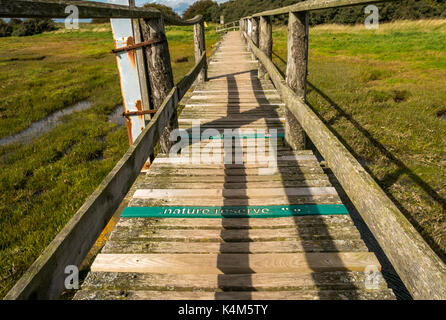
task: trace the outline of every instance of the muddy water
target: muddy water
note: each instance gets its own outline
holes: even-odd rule
[[[30,127],[23,131],[17,134],[0,139],[0,146],[13,143],[21,143],[26,144],[30,142],[58,125],[62,122],[61,118],[66,115],[72,114],[74,112],[86,110],[92,106],[92,102],[86,101],[82,101],[72,106],[56,112],[47,117],[43,119],[33,123]]]
[[[124,106],[122,105],[120,105],[116,107],[116,108],[108,117],[108,121],[111,122],[116,123],[119,127],[125,125],[125,118],[120,115],[124,112]]]

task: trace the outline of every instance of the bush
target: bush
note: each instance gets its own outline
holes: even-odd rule
[[[0,37],[7,37],[11,35],[12,31],[12,27],[11,27],[2,19],[0,19]]]
[[[183,14],[183,19],[189,19],[193,18],[197,15],[201,15],[203,16],[205,21],[212,21],[215,16],[218,15],[218,9],[219,7],[217,3],[211,0],[199,0],[192,4]]]
[[[28,19],[23,21],[19,19],[12,19],[6,24],[4,20],[0,19],[0,37],[11,36],[28,36],[41,33],[47,31],[52,31],[57,29],[55,23],[50,19]]]

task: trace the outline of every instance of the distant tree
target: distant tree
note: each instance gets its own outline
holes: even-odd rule
[[[180,16],[170,7],[162,4],[156,3],[148,3],[143,6],[143,7],[148,8],[153,8],[157,9],[167,15],[172,16],[178,19],[180,19]]]
[[[33,18],[22,21],[20,24],[14,24],[13,30],[12,32],[12,36],[28,36],[42,33],[48,31],[52,31],[57,29],[56,25],[52,19],[43,19]]]
[[[99,24],[110,23],[110,18],[93,18],[91,22],[89,23],[94,24]]]
[[[201,15],[203,16],[205,21],[213,21],[213,16],[215,20],[218,10],[219,7],[217,3],[211,0],[199,0],[192,4],[183,14],[183,19],[190,19],[196,16],[197,15]]]
[[[7,37],[11,35],[12,33],[12,27],[2,19],[0,19],[0,37]]]

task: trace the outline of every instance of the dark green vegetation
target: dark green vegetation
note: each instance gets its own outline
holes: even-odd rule
[[[56,30],[56,26],[52,19],[28,19],[24,20],[16,19],[12,19],[7,23],[2,19],[0,19],[0,37],[19,36],[28,36],[43,33],[43,32]]]
[[[220,15],[219,14],[219,5],[215,2],[211,0],[198,0],[189,7],[183,14],[183,19],[190,19],[198,15],[202,15],[206,21],[219,22]]]
[[[445,260],[446,244],[446,122],[438,117],[446,112],[446,91],[444,85],[446,81],[446,20],[421,20],[417,21],[404,21],[380,25],[380,30],[368,31],[362,26],[321,25],[310,29],[308,103],[370,173],[439,255]],[[274,62],[284,73],[286,57],[287,29],[282,27],[274,30]]]
[[[231,0],[218,5],[210,0],[201,0],[192,5],[185,14],[190,10],[195,14],[201,14],[205,16],[208,21],[219,22],[220,16],[224,14],[225,22],[239,21],[239,19],[262,11],[279,8],[300,2],[295,0]],[[418,19],[423,18],[446,17],[446,5],[444,0],[404,0],[391,3],[375,4],[379,8],[380,22],[392,21],[400,19]],[[324,10],[314,11],[310,13],[310,25],[326,23],[336,23],[351,24],[363,22],[365,17],[364,10],[365,6],[354,6],[356,7],[337,8]],[[273,21],[277,24],[287,23],[287,15],[275,16]]]
[[[4,295],[50,242],[114,166],[128,148],[127,129],[108,121],[108,116],[122,101],[115,57],[110,52],[113,42],[110,26],[106,25],[81,25],[81,30],[72,32],[63,30],[24,38],[11,37],[0,39],[0,49],[2,53],[0,60],[0,127],[1,137],[23,130],[33,122],[77,102],[86,100],[94,102],[91,109],[66,116],[62,124],[37,139],[30,145],[22,146],[17,144],[0,147],[0,297]],[[172,64],[176,83],[194,66],[193,27],[166,27],[172,60],[186,56],[187,62]],[[211,26],[207,31],[207,49],[219,39]]]

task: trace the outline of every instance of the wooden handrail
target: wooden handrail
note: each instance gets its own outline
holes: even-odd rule
[[[397,0],[310,0],[301,2],[288,6],[271,10],[264,11],[253,15],[245,17],[241,19],[247,19],[255,17],[268,16],[272,16],[284,14],[287,14],[291,12],[296,12],[311,11],[332,8],[351,6],[358,5],[364,5],[383,2],[389,2]]]
[[[165,22],[172,25],[193,25],[203,21],[203,17],[199,15],[189,20],[182,20],[163,13],[157,9],[153,8],[132,7],[107,3],[87,1],[46,0],[0,0],[0,18],[65,18],[69,15],[65,11],[66,7],[70,5],[76,6],[79,10],[79,18],[129,18],[131,19],[142,18],[146,19],[163,17]]]

